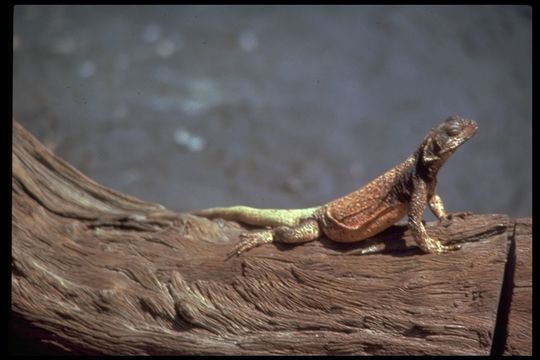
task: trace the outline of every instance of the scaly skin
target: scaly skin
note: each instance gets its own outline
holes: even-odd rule
[[[426,253],[442,253],[460,248],[457,245],[447,246],[428,235],[422,222],[423,212],[427,204],[439,220],[452,217],[446,213],[442,200],[435,192],[437,172],[459,146],[472,137],[478,129],[476,122],[453,115],[428,133],[416,151],[404,161],[357,190],[321,206],[303,209],[258,209],[245,206],[221,207],[197,211],[193,214],[210,218],[221,218],[266,228],[241,234],[242,241],[237,245],[232,254],[238,254],[251,248],[270,242],[297,243],[308,242],[324,235],[336,242],[354,242],[363,240],[376,235],[395,223],[405,215],[409,218],[408,224],[419,247]]]

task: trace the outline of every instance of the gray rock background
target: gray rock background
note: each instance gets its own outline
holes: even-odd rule
[[[450,159],[439,175],[439,190],[449,211],[470,210],[483,213],[506,213],[516,217],[532,215],[532,18],[532,9],[525,6],[16,6],[14,15],[13,116],[52,150],[99,183],[178,211],[221,205],[244,204],[261,207],[302,207],[320,204],[354,190],[412,154],[429,129],[453,113],[472,118],[478,121],[481,130]]]

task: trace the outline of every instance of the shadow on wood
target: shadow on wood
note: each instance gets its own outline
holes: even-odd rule
[[[13,351],[28,353],[135,354],[489,354],[492,350],[500,296],[515,222],[504,215],[473,215],[442,224],[428,224],[428,231],[443,240],[464,243],[462,250],[442,255],[427,255],[418,252],[406,226],[396,225],[374,238],[357,244],[337,244],[324,239],[299,246],[264,245],[225,262],[226,255],[237,241],[242,228],[237,223],[219,220],[213,221],[187,214],[179,214],[116,192],[99,185],[51,153],[14,121],[12,165],[12,311]],[[362,255],[367,246],[374,254]]]

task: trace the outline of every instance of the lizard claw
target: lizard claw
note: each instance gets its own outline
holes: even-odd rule
[[[232,251],[228,254],[227,259],[231,258],[233,256],[238,256],[243,252],[266,243],[271,243],[273,240],[273,234],[271,230],[258,230],[260,231],[245,232],[240,234],[241,241],[234,247]]]
[[[424,243],[418,243],[418,245],[425,253],[440,254],[458,250],[461,248],[461,244],[456,244],[444,245],[439,241],[435,239],[430,238]]]
[[[472,215],[472,212],[470,211],[463,211],[461,212],[449,213],[446,215],[446,219],[451,220],[456,217],[463,219],[468,216]]]
[[[461,245],[457,244],[447,245],[443,245],[441,244],[436,251],[436,253],[440,254],[458,250],[461,248]]]
[[[459,250],[461,247],[461,245],[457,244],[447,245],[437,244],[437,246],[428,250],[431,253],[440,254],[447,253],[453,251]]]
[[[444,225],[442,226],[446,227],[450,226],[455,218],[459,218],[463,219],[468,216],[472,214],[472,212],[470,211],[465,211],[461,212],[449,213],[442,217],[438,219],[439,224]]]

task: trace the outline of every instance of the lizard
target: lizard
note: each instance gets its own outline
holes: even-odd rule
[[[257,228],[240,234],[241,240],[229,255],[239,255],[243,252],[260,245],[274,242],[289,243],[305,243],[316,239],[324,235],[335,242],[355,242],[367,239],[383,231],[398,221],[404,216],[408,214],[408,226],[418,247],[425,253],[439,254],[459,249],[460,245],[446,245],[427,234],[423,221],[423,215],[426,204],[439,221],[451,219],[453,214],[447,214],[441,198],[436,192],[437,176],[439,170],[447,160],[461,145],[472,137],[478,129],[477,122],[458,116],[451,116],[429,131],[415,152],[402,162],[357,190],[322,205],[303,209],[259,209],[246,206],[216,207],[193,212],[199,216],[237,221]]]

